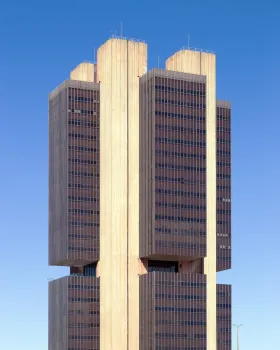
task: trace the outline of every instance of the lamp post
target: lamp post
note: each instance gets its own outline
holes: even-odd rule
[[[239,350],[239,330],[242,325],[243,324],[237,324],[239,325],[233,324],[233,327],[237,328],[236,329],[236,338],[237,346],[237,350]]]

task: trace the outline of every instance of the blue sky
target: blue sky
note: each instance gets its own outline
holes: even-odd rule
[[[240,336],[241,349],[268,350],[279,350],[280,303],[279,252],[280,237],[278,224],[280,188],[279,136],[280,122],[279,108],[280,54],[280,5],[278,1],[239,1],[199,1],[179,0],[171,2],[142,0],[137,2],[125,1],[45,1],[2,1],[0,8],[0,84],[1,119],[0,136],[1,161],[0,260],[2,268],[0,283],[0,350],[47,350],[47,279],[65,274],[67,270],[60,268],[50,268],[47,264],[47,237],[48,209],[47,201],[48,139],[48,93],[69,76],[70,70],[83,60],[93,60],[94,46],[98,47],[114,32],[120,33],[120,21],[125,36],[143,39],[149,44],[149,68],[157,65],[158,55],[162,68],[166,58],[186,44],[191,34],[191,46],[214,50],[217,55],[217,97],[232,101],[233,199],[233,270],[218,274],[218,282],[233,283],[233,322],[244,324]]]

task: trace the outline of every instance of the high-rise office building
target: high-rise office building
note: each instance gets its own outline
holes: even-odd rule
[[[71,72],[70,77],[49,95],[49,265],[70,266],[70,275],[49,283],[49,350],[180,350],[231,350],[231,285],[216,285],[216,272],[231,268],[231,190],[230,103],[216,100],[216,59],[213,53],[182,49],[166,60],[166,69],[153,69],[147,72],[147,47],[146,43],[112,37],[98,49],[97,64],[83,62]]]

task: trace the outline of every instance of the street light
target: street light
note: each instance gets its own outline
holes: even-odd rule
[[[237,324],[233,324],[233,327],[236,327],[236,338],[237,346],[237,350],[239,350],[239,331],[240,327],[244,326],[241,324],[235,325]]]

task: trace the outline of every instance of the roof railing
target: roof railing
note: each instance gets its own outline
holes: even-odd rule
[[[197,48],[192,47],[188,46],[184,46],[179,50],[188,50],[200,52],[209,53],[213,54],[216,53],[212,50]]]
[[[135,42],[140,42],[145,43],[145,40],[135,38],[131,38],[123,36],[119,36],[115,34],[112,34],[110,38],[121,39],[123,40],[127,40]]]

